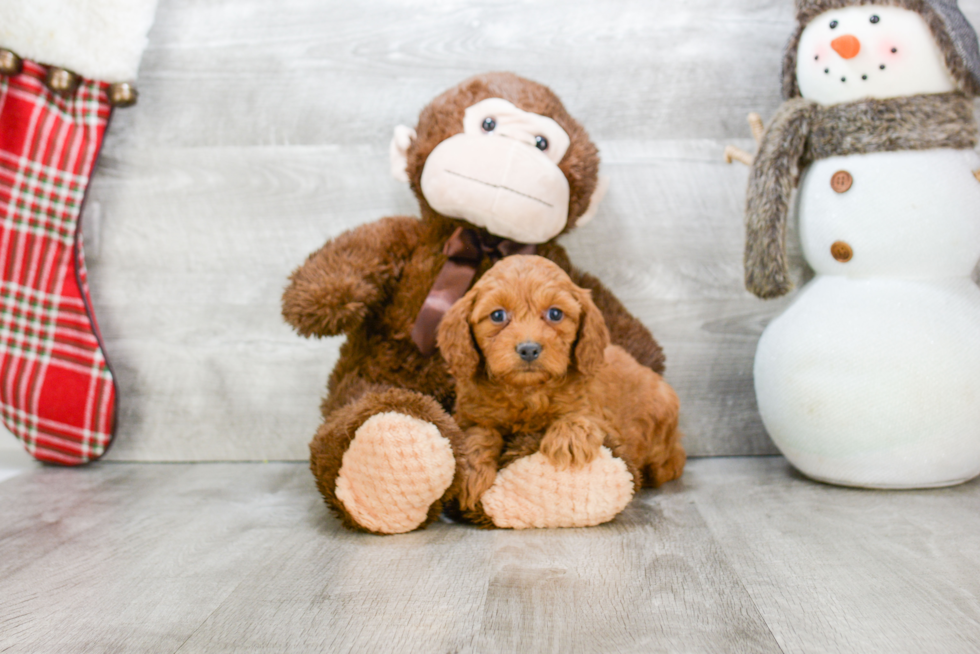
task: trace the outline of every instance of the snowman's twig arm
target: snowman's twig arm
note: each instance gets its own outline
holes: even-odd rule
[[[753,155],[735,146],[727,145],[724,151],[724,159],[726,163],[730,164],[735,161],[751,166],[754,159]],[[758,113],[753,112],[748,115],[747,119],[753,136],[757,143],[761,143],[764,132],[764,124],[762,118]]]
[[[751,154],[741,149],[731,145],[727,145],[724,151],[724,158],[726,163],[730,164],[735,160],[748,166],[752,165],[754,158]]]
[[[760,114],[752,112],[748,114],[747,119],[754,139],[756,140],[757,144],[761,143],[765,130],[763,120]]]

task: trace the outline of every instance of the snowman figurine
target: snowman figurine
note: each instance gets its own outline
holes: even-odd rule
[[[791,290],[784,237],[793,188],[798,186],[796,212],[803,255],[816,274],[787,309],[767,326],[759,343],[754,366],[755,387],[761,416],[770,436],[792,464],[811,478],[836,484],[878,488],[919,488],[959,484],[980,474],[980,290],[970,277],[980,256],[980,159],[974,149],[978,138],[972,98],[980,92],[980,58],[976,35],[953,0],[798,0],[797,29],[787,48],[783,76],[784,103],[763,134],[750,177],[747,201],[746,286],[761,298],[777,297]]]

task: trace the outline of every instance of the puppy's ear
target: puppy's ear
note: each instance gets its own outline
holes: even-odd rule
[[[459,379],[466,379],[473,378],[476,374],[480,359],[479,353],[472,334],[469,322],[469,317],[476,299],[475,289],[470,291],[456,302],[443,317],[438,328],[437,337],[437,342],[440,352],[447,363],[452,374]]]
[[[582,308],[577,338],[574,348],[574,365],[580,373],[587,375],[595,374],[600,369],[604,362],[604,351],[610,343],[609,334],[603,316],[592,300],[590,291],[585,289],[578,289],[577,298]]]

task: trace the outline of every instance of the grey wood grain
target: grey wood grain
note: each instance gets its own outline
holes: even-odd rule
[[[264,651],[401,652],[658,652],[690,651],[779,652],[777,647],[687,499],[666,494],[632,506],[616,523],[592,529],[530,532],[486,532],[462,525],[438,524],[424,532],[381,540],[330,531],[330,538],[283,548],[284,559],[272,561],[236,590],[179,651],[184,652],[235,652],[246,648]]]
[[[480,632],[470,651],[478,652],[677,652],[681,651],[776,652],[780,651],[715,541],[709,538],[701,515],[676,483],[657,493],[646,492],[612,523],[597,528],[565,531],[495,532],[492,574]]]
[[[944,654],[976,652],[980,638],[980,545],[975,537],[980,531],[980,481],[942,490],[891,492],[840,488],[811,482],[792,470],[781,458],[752,460],[699,460],[684,482],[714,536],[784,652],[916,652]]]
[[[345,532],[318,500],[303,464],[103,464],[84,471],[42,470],[0,484],[0,501],[9,508],[10,525],[0,532],[4,568],[0,573],[0,646],[4,651],[307,652],[665,652],[686,651],[779,652],[777,645],[687,496],[681,490],[647,493],[613,524],[591,529],[526,532],[483,531],[464,525],[438,523],[424,531],[389,538]]]
[[[443,521],[419,532],[385,538],[348,532],[327,512],[303,463],[145,464],[104,463],[73,470],[38,467],[0,484],[0,650],[7,652],[377,652],[787,652],[973,653],[980,638],[980,515],[980,481],[945,490],[894,492],[852,490],[821,485],[801,478],[780,457],[693,459],[682,480],[642,492],[616,521],[596,528],[534,531],[486,531]]]
[[[250,470],[234,466],[136,466],[96,465],[85,471],[48,469],[25,473],[0,485],[4,516],[0,532],[0,650],[27,652],[90,652],[175,651],[255,566],[268,558],[311,509],[318,514],[322,507],[302,466],[258,465]]]
[[[668,355],[668,378],[680,392],[687,449],[694,455],[762,454],[775,452],[758,419],[750,366],[761,329],[787,302],[759,302],[742,289],[741,260],[745,167],[723,165],[720,152],[729,142],[753,149],[744,115],[753,109],[767,116],[778,106],[781,51],[792,23],[791,0],[698,0],[681,4],[655,0],[504,2],[461,0],[433,3],[384,0],[344,3],[333,0],[162,0],[140,75],[140,104],[115,113],[88,198],[83,222],[96,310],[120,386],[119,436],[109,458],[146,461],[302,459],[318,420],[317,406],[340,341],[306,341],[293,335],[279,318],[278,299],[288,273],[329,236],[386,215],[416,212],[415,200],[388,172],[387,147],[393,125],[413,122],[431,97],[474,72],[508,68],[551,85],[597,141],[613,186],[595,221],[564,239],[577,265],[601,277],[655,333]],[[980,25],[980,0],[962,0],[966,15]],[[800,281],[807,274],[796,250],[793,272]]]
[[[137,130],[112,137],[129,139],[139,145],[231,145],[356,144],[388,141],[394,124],[415,121],[419,111],[432,97],[470,75],[490,70],[510,70],[550,84],[597,139],[721,138],[749,134],[743,123],[746,112],[777,107],[780,52],[791,31],[792,7],[788,0],[698,0],[682,3],[659,0],[564,1],[464,0],[430,3],[381,0],[353,3],[295,0],[273,3],[256,0],[162,0],[140,72],[143,108],[124,116]]]

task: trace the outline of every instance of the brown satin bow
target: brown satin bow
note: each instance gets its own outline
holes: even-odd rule
[[[448,258],[432,286],[415,321],[411,334],[413,340],[424,356],[432,356],[436,346],[436,331],[443,316],[457,300],[466,293],[484,257],[488,257],[493,261],[516,254],[536,254],[536,245],[524,244],[494,236],[484,231],[458,227],[443,247],[443,252]]]

